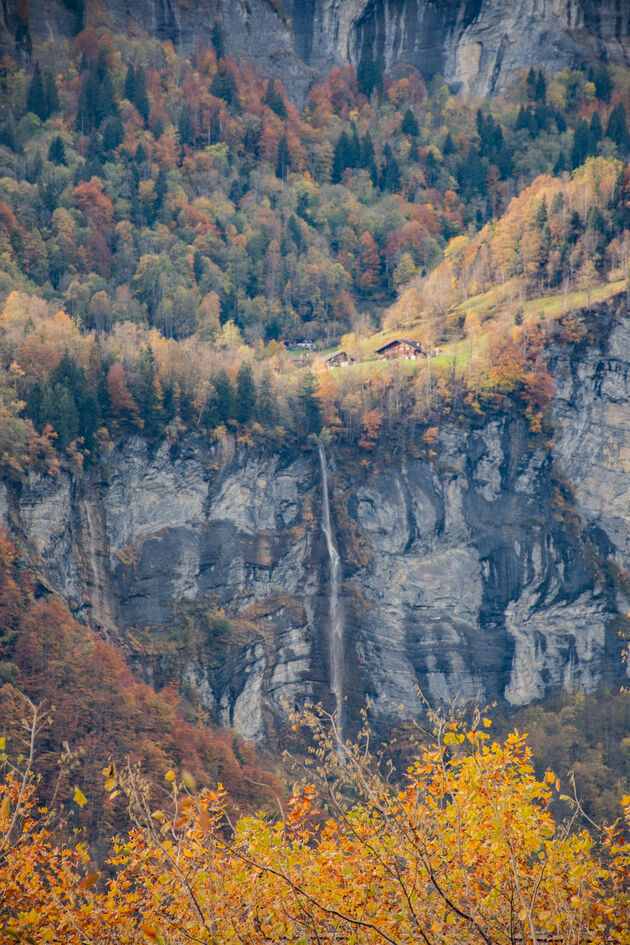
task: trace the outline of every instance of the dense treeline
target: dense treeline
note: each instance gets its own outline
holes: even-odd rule
[[[626,156],[628,140],[622,78],[617,91],[605,66],[592,76],[578,70],[552,78],[527,76],[513,101],[503,102],[496,117],[484,107],[475,116],[436,79],[428,93],[417,73],[386,82],[380,98],[364,96],[353,70],[333,70],[326,82],[314,87],[302,115],[292,106],[278,81],[266,81],[223,56],[219,33],[213,49],[199,48],[192,62],[179,60],[168,45],[139,43],[87,30],[79,35],[65,58],[46,48],[29,76],[5,56],[0,83],[8,108],[2,131],[0,209],[5,289],[23,284],[45,288],[83,327],[103,330],[125,320],[156,326],[166,335],[180,338],[201,330],[212,336],[228,321],[234,321],[250,344],[273,339],[334,338],[360,320],[362,308],[388,296],[415,273],[427,272],[438,261],[446,240],[501,214],[511,198],[537,175],[578,167],[589,155]]]
[[[546,767],[553,767],[567,783],[572,782],[585,812],[592,820],[599,824],[614,820],[617,815],[619,797],[630,792],[630,692],[623,690],[618,692],[592,693],[576,692],[557,696],[518,711],[512,719],[503,722],[504,730],[516,724],[521,730],[530,733],[528,740],[534,755],[536,772],[541,776]]]

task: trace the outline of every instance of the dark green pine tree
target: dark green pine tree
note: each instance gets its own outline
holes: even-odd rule
[[[99,93],[99,81],[98,76],[95,70],[90,69],[84,79],[79,96],[78,107],[78,114],[79,128],[82,134],[87,134],[91,132],[95,126],[96,120],[97,101]]]
[[[597,99],[605,103],[609,103],[613,89],[613,85],[609,70],[606,64],[601,64],[595,72],[593,78],[595,86]]]
[[[66,165],[67,161],[66,158],[65,147],[63,139],[58,135],[51,140],[48,153],[48,161],[57,165]]]
[[[88,388],[84,372],[66,352],[58,366],[49,372],[43,383],[34,385],[27,401],[26,411],[40,431],[49,423],[57,434],[56,447],[61,450],[66,449],[73,440],[83,437],[83,448],[92,453],[94,449],[94,437],[100,423],[100,413],[97,399],[93,391]]]
[[[133,103],[144,120],[147,121],[149,116],[150,106],[146,86],[145,72],[139,65],[135,72],[134,94]]]
[[[240,424],[246,424],[255,416],[256,406],[256,388],[251,367],[248,363],[243,362],[239,369],[237,377],[236,408],[236,418]]]
[[[369,169],[374,162],[375,157],[375,153],[372,138],[368,130],[361,141],[360,158],[360,168]]]
[[[44,88],[44,82],[38,60],[35,65],[33,76],[27,92],[27,110],[43,120],[48,117],[46,96]]]
[[[606,233],[606,221],[601,211],[597,205],[593,205],[590,210],[587,221],[587,230],[592,230],[603,235]]]
[[[178,124],[178,130],[180,142],[182,145],[186,145],[190,147],[194,147],[194,128],[190,116],[188,108],[184,106],[180,113]]]
[[[359,92],[369,98],[375,89],[380,95],[383,79],[382,71],[373,56],[372,49],[366,44],[363,48],[357,71],[357,82]]]
[[[442,149],[442,153],[445,158],[451,154],[455,153],[455,145],[452,138],[450,131],[448,131]]]
[[[147,436],[153,438],[158,437],[162,434],[164,427],[164,418],[162,402],[156,382],[155,358],[150,345],[144,345],[140,350],[137,363],[138,373],[138,378],[134,388],[134,395],[139,408],[140,414],[144,421],[144,431]]]
[[[381,189],[394,193],[398,191],[400,184],[400,176],[399,167],[389,143],[387,143],[383,151],[384,163],[381,172],[381,176],[380,183]]]
[[[196,248],[193,258],[193,271],[196,282],[198,286],[204,274],[204,256]]]
[[[258,391],[257,406],[256,416],[259,422],[263,425],[269,427],[275,424],[277,417],[277,403],[270,373],[266,371],[261,378]]]
[[[348,163],[350,146],[348,136],[344,129],[338,139],[335,146],[331,178],[333,184],[340,183],[344,172],[349,165]]]
[[[548,214],[546,198],[543,196],[540,201],[536,210],[535,220],[536,229],[543,230],[547,223],[548,219]]]
[[[414,138],[418,136],[419,132],[419,127],[418,122],[414,114],[410,108],[408,108],[403,117],[400,128],[401,132]]]
[[[544,104],[546,103],[547,93],[547,83],[543,71],[539,70],[537,75],[534,93],[535,102]]]
[[[102,137],[102,142],[103,150],[107,152],[113,151],[122,143],[124,136],[124,128],[120,115],[116,114],[109,117],[103,128]]]
[[[117,108],[112,81],[108,70],[104,62],[97,70],[97,75],[98,83],[94,105],[94,116],[95,124],[99,125],[109,116],[117,113]]]
[[[589,154],[597,154],[597,145],[601,140],[603,136],[603,129],[601,119],[597,111],[592,114],[589,131]]]
[[[567,129],[567,125],[564,116],[558,109],[555,113],[554,118],[555,123],[558,134],[563,134]]]
[[[525,85],[527,98],[530,102],[535,100],[537,79],[535,71],[531,66],[527,75]]]
[[[627,146],[628,136],[627,121],[625,108],[622,102],[619,102],[612,110],[609,117],[606,130],[606,136],[615,143],[618,147],[623,148]]]
[[[355,122],[352,122],[352,133],[348,138],[348,150],[347,155],[348,167],[357,168],[361,166],[361,146]]]
[[[78,435],[83,437],[85,448],[92,452],[94,448],[94,437],[100,422],[99,408],[95,394],[88,386],[83,368],[78,365],[66,351],[58,367],[50,372],[50,383],[53,387],[58,384],[67,390],[76,409],[78,420]]]
[[[56,82],[50,70],[46,70],[44,74],[44,94],[46,109],[46,117],[48,117],[56,111],[58,111],[60,106]]]
[[[290,167],[290,154],[288,146],[287,138],[283,135],[278,144],[278,153],[275,173],[278,178],[285,181]]]
[[[584,119],[580,119],[576,125],[574,132],[574,140],[571,155],[571,166],[574,169],[584,163],[589,152],[590,134],[590,129],[589,125]]]
[[[102,160],[103,154],[101,137],[96,129],[93,129],[90,134],[86,154],[86,172],[90,175],[85,179],[90,179],[91,176],[102,176]]]
[[[68,388],[61,384],[46,384],[43,389],[42,410],[46,418],[46,422],[51,424],[57,434],[56,447],[63,452],[79,435],[79,417],[76,404]]]
[[[318,434],[321,430],[322,423],[319,404],[315,395],[317,385],[317,381],[315,377],[312,373],[306,373],[300,382],[298,393],[298,430],[306,435],[313,433]]]
[[[124,86],[124,97],[133,103],[135,95],[136,78],[135,77],[135,67],[131,63],[127,70]]]
[[[226,371],[223,369],[213,378],[213,383],[215,390],[214,404],[216,416],[219,423],[224,424],[229,420],[235,418],[235,392],[232,384]]]
[[[163,204],[165,196],[168,192],[168,187],[166,171],[161,167],[156,178],[154,190],[155,194],[155,207],[156,211],[160,210]]]

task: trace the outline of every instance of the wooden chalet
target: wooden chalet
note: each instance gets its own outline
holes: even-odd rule
[[[416,359],[420,357],[430,357],[433,353],[431,349],[427,349],[421,344],[414,341],[403,339],[395,339],[377,350],[376,354],[380,360],[393,359]]]
[[[335,367],[344,367],[354,363],[354,359],[347,355],[347,353],[343,350],[334,352],[324,358],[323,363],[325,368],[328,369]]]

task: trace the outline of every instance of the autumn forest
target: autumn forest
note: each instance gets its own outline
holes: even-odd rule
[[[630,69],[602,62],[573,69],[525,68],[503,94],[479,101],[454,93],[438,74],[426,81],[409,65],[385,73],[374,59],[330,70],[298,107],[281,83],[228,56],[221,21],[187,59],[168,42],[87,27],[65,42],[31,45],[28,5],[22,2],[14,52],[0,59],[0,474],[15,489],[30,476],[86,471],[126,436],[176,446],[188,433],[266,451],[311,450],[331,444],[366,476],[407,454],[432,461],[440,425],[451,418],[470,429],[486,416],[517,416],[537,449],[551,441],[552,352],[597,344],[629,294],[630,265]],[[24,556],[19,535],[0,534],[0,942],[111,945],[127,943],[361,943],[629,945],[630,939],[630,704],[627,692],[609,692],[605,700],[575,692],[491,721],[491,709],[426,711],[426,725],[402,727],[388,746],[364,730],[347,744],[333,719],[316,706],[288,717],[275,745],[257,748],[231,730],[211,728],[199,705],[172,685],[157,690],[136,678],[117,645],[78,620]],[[216,610],[189,633],[216,652],[248,627]],[[403,362],[379,360],[378,349],[400,337],[417,343],[421,356]],[[601,580],[628,593],[628,576],[611,566]],[[557,480],[557,515],[569,519],[566,487]],[[343,350],[344,367],[327,367],[325,358]]]

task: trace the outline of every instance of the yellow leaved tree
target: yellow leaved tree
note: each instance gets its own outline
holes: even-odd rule
[[[313,714],[308,720],[316,735],[312,782],[295,787],[287,812],[277,818],[255,814],[230,824],[223,790],[197,792],[190,774],[168,772],[162,810],[150,804],[151,790],[130,764],[125,770],[106,769],[106,790],[126,794],[133,826],[128,835],[117,839],[105,884],[89,871],[86,851],[53,847],[52,838],[23,820],[25,835],[0,858],[0,926],[13,940],[107,945],[133,943],[310,943],[462,945],[549,944],[627,945],[630,940],[630,843],[622,831],[630,826],[630,797],[623,797],[625,823],[594,835],[571,822],[558,823],[550,811],[561,787],[552,771],[536,780],[524,736],[515,731],[503,742],[490,740],[489,721],[477,713],[471,724],[435,717],[435,743],[418,751],[401,784],[391,783],[388,773],[368,751],[366,738],[343,746],[334,728]],[[14,771],[3,786],[2,830],[15,833],[7,810],[30,803],[28,792],[19,800]]]

